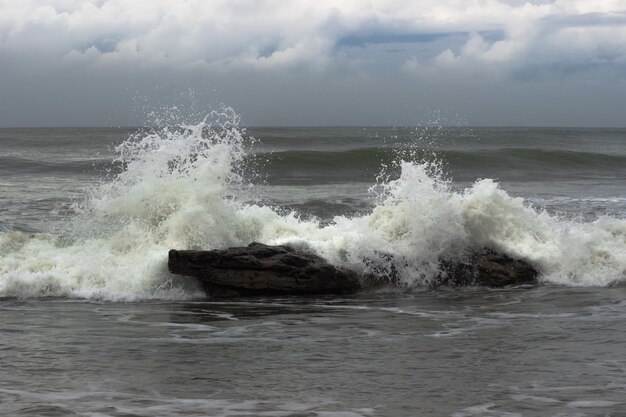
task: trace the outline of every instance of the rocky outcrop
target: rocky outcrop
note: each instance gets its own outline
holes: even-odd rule
[[[515,285],[531,284],[536,282],[539,274],[537,270],[528,263],[522,260],[512,258],[506,255],[496,252],[490,249],[484,249],[474,252],[468,257],[461,261],[457,261],[453,262],[447,261],[442,262],[442,267],[443,273],[438,281],[442,285],[461,286],[478,285],[492,287],[501,287]]]
[[[170,250],[168,264],[170,272],[197,278],[207,294],[212,296],[344,294],[356,292],[362,289],[368,290],[399,285],[398,260],[391,255],[381,255],[377,262],[368,262],[370,273],[360,280],[354,272],[334,267],[319,256],[296,250],[288,246],[270,246],[258,243],[253,243],[245,247],[236,247],[223,250],[200,251],[190,250]],[[431,282],[431,286],[462,286],[477,285],[495,287],[536,283],[538,271],[525,261],[514,259],[489,249],[482,249],[473,252],[461,260],[442,260],[441,265],[442,274]]]
[[[270,246],[258,243],[252,243],[246,247],[236,247],[223,250],[200,251],[188,250],[170,250],[168,264],[169,269],[172,273],[196,277],[208,295],[219,296],[253,295],[322,294],[343,294],[355,292],[360,289],[359,279],[354,272],[334,267],[319,256],[294,250],[288,246]]]
[[[441,272],[438,276],[425,280],[430,287],[449,286],[476,286],[499,287],[530,284],[536,283],[539,273],[534,267],[525,261],[512,258],[506,255],[487,248],[483,248],[457,258],[441,260],[439,265]],[[400,269],[408,268],[408,263],[389,254],[379,253],[376,259],[371,259],[364,261],[368,267],[368,273],[362,281],[363,288],[367,290],[373,290],[391,286],[401,286]]]

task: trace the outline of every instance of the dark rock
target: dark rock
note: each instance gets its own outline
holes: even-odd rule
[[[258,243],[252,243],[246,247],[236,247],[223,250],[200,251],[188,250],[170,250],[168,264],[170,272],[182,275],[192,276],[198,279],[208,295],[217,296],[310,294],[344,294],[360,290],[360,281],[354,272],[334,267],[319,256],[298,251],[288,246],[270,246]]]
[[[253,243],[245,247],[236,247],[223,250],[200,251],[188,250],[169,250],[168,269],[173,273],[197,278],[208,295],[217,296],[312,294],[344,294],[364,290],[375,290],[387,287],[400,287],[399,270],[409,266],[390,254],[379,253],[376,260],[365,260],[369,272],[360,280],[354,272],[334,267],[319,256],[299,251],[287,246],[270,246],[258,243]],[[477,285],[495,287],[536,283],[539,273],[533,266],[523,260],[515,259],[487,248],[474,251],[460,259],[441,261],[441,274],[428,284],[433,287],[442,285],[453,286],[464,286]]]
[[[478,285],[493,287],[500,287],[536,283],[539,273],[534,267],[525,261],[512,258],[508,256],[494,251],[490,249],[485,248],[474,252],[464,260],[455,262],[443,261],[442,266],[443,273],[438,283],[445,285],[459,286]]]
[[[515,259],[487,248],[483,248],[472,252],[462,258],[453,260],[445,259],[440,262],[441,274],[428,282],[430,287],[445,286],[468,286],[472,285],[494,287],[501,287],[515,285],[533,284],[537,282],[538,272],[533,266],[523,260]],[[365,261],[369,271],[363,280],[362,287],[367,290],[374,290],[387,287],[402,286],[399,277],[400,270],[409,267],[408,263],[389,254],[379,253],[378,258],[374,260],[370,259]]]

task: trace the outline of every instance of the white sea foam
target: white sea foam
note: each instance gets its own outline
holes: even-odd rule
[[[42,234],[33,236],[19,232],[0,232],[0,296],[21,297],[59,296],[113,300],[127,300],[157,298],[190,298],[198,295],[197,288],[182,288],[167,271],[166,260],[169,248],[222,248],[259,241],[271,244],[290,244],[311,249],[334,263],[363,273],[372,266],[363,259],[380,259],[377,269],[394,267],[407,287],[426,284],[439,273],[439,258],[461,256],[472,247],[491,246],[508,254],[528,260],[540,269],[544,281],[564,285],[603,286],[626,279],[626,221],[605,216],[592,223],[564,221],[533,209],[520,198],[512,198],[491,179],[481,180],[462,192],[454,192],[433,165],[399,162],[401,173],[398,178],[377,184],[376,207],[367,215],[352,217],[337,216],[329,225],[321,225],[314,220],[302,220],[295,214],[282,214],[269,207],[242,203],[241,195],[247,188],[240,174],[246,145],[234,111],[211,115],[197,125],[173,127],[135,135],[118,147],[119,162],[125,165],[124,171],[113,179],[94,188],[85,202],[76,208],[78,214],[68,222],[62,237]],[[391,261],[380,254],[394,255]]]

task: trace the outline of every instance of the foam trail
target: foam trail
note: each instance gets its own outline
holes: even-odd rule
[[[211,114],[199,124],[165,128],[136,134],[117,147],[120,162],[126,169],[110,181],[96,186],[82,204],[76,207],[77,215],[68,220],[66,231],[59,236],[41,234],[33,236],[18,232],[0,232],[0,296],[23,297],[57,296],[112,300],[130,300],[160,298],[179,299],[198,296],[197,289],[181,287],[166,270],[167,251],[172,248],[222,248],[257,241],[273,244],[290,244],[308,248],[337,264],[365,273],[370,266],[363,259],[379,259],[378,269],[394,267],[407,287],[426,284],[439,273],[439,259],[460,256],[473,247],[491,246],[511,255],[529,260],[541,269],[544,281],[566,285],[603,286],[626,279],[626,221],[607,217],[588,223],[563,221],[532,209],[519,198],[512,198],[492,180],[481,180],[462,192],[455,192],[439,173],[437,165],[399,162],[400,177],[378,184],[376,206],[369,214],[355,217],[338,216],[328,225],[322,226],[314,220],[302,220],[295,214],[281,214],[269,207],[243,203],[238,196],[247,186],[241,174],[247,144],[234,111]],[[393,261],[381,256],[381,252],[393,255]]]

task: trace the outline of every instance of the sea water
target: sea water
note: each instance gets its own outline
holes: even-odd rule
[[[626,416],[626,286],[626,129],[442,128],[242,128],[235,113],[228,109],[188,123],[133,129],[0,129],[0,410],[8,415],[451,416]],[[317,253],[335,264],[365,275],[371,266],[362,259],[378,259],[377,271],[392,268],[400,273],[401,289],[343,298],[261,298],[230,300],[206,300],[194,281],[170,275],[166,266],[168,249],[209,249],[245,245],[251,241],[291,245]],[[440,258],[459,258],[484,245],[532,263],[541,273],[539,286],[493,290],[482,288],[429,289],[437,278]]]

